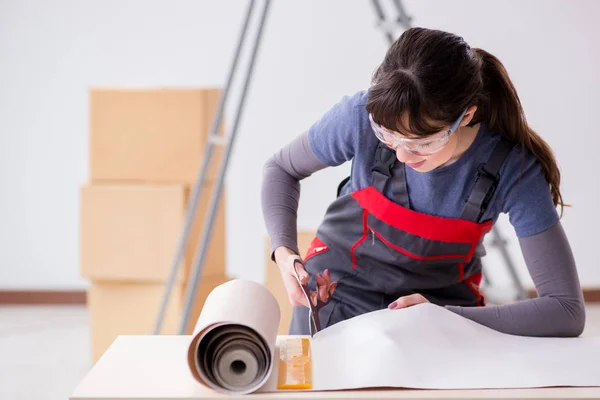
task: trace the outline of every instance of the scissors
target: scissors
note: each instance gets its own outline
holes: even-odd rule
[[[311,339],[319,331],[321,330],[321,326],[319,316],[319,310],[325,305],[329,302],[329,297],[326,301],[322,301],[317,295],[317,300],[316,305],[313,305],[310,296],[310,290],[307,284],[302,284],[299,277],[296,267],[297,263],[304,267],[303,263],[299,259],[294,260],[293,268],[295,276],[307,300],[309,307],[309,328]]]

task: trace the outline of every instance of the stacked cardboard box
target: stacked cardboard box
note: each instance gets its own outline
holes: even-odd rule
[[[93,360],[97,360],[118,335],[133,334],[151,334],[185,220],[191,190],[201,164],[211,124],[219,101],[220,91],[216,89],[155,89],[136,90],[94,89],[90,92],[90,182],[80,188],[80,273],[91,281],[88,294]],[[162,328],[162,334],[175,334],[179,324],[191,268],[212,193],[221,152],[215,149],[187,247],[183,256]],[[225,272],[225,218],[224,201],[220,200],[211,238],[187,333],[191,331],[207,295],[213,288],[227,280]]]
[[[280,326],[279,324],[278,334],[283,335],[287,335],[289,331],[289,327],[291,322],[293,308],[289,301],[287,292],[283,283],[280,271],[276,264],[270,259],[270,241],[266,237],[265,244],[266,258],[265,277],[265,285],[270,292],[274,295],[278,302],[281,311]],[[311,242],[316,235],[316,231],[298,231],[298,245],[301,257],[304,257],[307,251]]]

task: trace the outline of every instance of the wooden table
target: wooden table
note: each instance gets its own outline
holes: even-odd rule
[[[92,368],[73,392],[70,400],[189,400],[221,399],[229,396],[215,392],[204,387],[194,380],[188,368],[186,357],[190,336],[120,336]],[[334,392],[295,392],[255,393],[246,396],[258,399],[287,399],[291,398],[312,399],[364,399],[368,398],[401,399],[456,399],[511,398],[600,399],[600,387],[596,388],[552,388],[497,390],[407,390],[403,389],[383,390],[379,389],[338,391]]]

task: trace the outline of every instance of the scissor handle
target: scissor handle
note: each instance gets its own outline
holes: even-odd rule
[[[312,338],[320,329],[320,323],[318,314],[318,310],[312,303],[310,296],[310,289],[307,284],[302,284],[299,277],[296,267],[296,263],[299,263],[303,268],[304,266],[301,260],[295,259],[293,264],[293,268],[296,279],[304,294],[308,304],[309,312],[309,331]]]
[[[312,309],[313,307],[312,303],[310,299],[310,289],[307,284],[302,284],[302,283],[299,277],[296,267],[296,263],[298,263],[304,267],[304,265],[300,260],[296,259],[294,261],[293,268],[296,279],[304,294],[306,298],[310,308]]]
[[[296,263],[299,263],[304,269],[304,265],[299,259],[295,259],[293,264],[293,268],[294,274],[299,285],[304,289],[308,289],[308,287],[306,284],[302,284],[302,283],[299,277],[296,267]]]

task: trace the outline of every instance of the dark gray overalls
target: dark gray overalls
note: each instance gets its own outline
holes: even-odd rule
[[[330,205],[304,258],[305,267],[310,276],[309,288],[316,290],[315,275],[329,268],[332,282],[337,281],[338,285],[329,302],[319,312],[322,329],[349,318],[387,307],[389,303],[402,296],[418,293],[437,305],[484,306],[484,299],[479,290],[482,269],[481,258],[485,253],[482,242],[485,234],[492,229],[492,220],[479,221],[489,202],[498,183],[498,171],[515,144],[501,138],[486,164],[479,166],[474,187],[464,207],[460,218],[444,218],[410,210],[404,163],[397,162],[395,152],[380,143],[375,153],[372,186],[339,197],[339,191],[348,178],[339,186],[337,199]],[[308,309],[303,305],[294,308],[289,334],[308,334]],[[386,185],[391,182],[398,204],[384,196]]]

